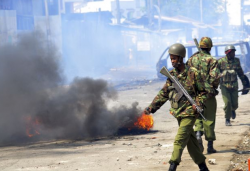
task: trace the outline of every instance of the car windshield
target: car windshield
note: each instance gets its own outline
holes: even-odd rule
[[[225,56],[225,50],[226,44],[222,45],[214,45],[210,51],[211,55],[217,58],[219,58]],[[236,49],[235,55],[237,56],[241,56],[243,54],[247,54],[249,53],[247,49],[246,44],[236,44],[234,45]],[[187,46],[186,49],[186,55],[184,59],[184,62],[186,62],[191,55],[197,52],[197,50],[196,46]],[[173,68],[172,67],[171,60],[169,55],[166,51],[166,53],[162,59],[164,66],[165,66],[169,69]]]

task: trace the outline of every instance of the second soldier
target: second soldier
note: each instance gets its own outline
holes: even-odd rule
[[[200,146],[201,150],[203,151],[204,149],[201,136],[205,133],[205,138],[208,142],[207,153],[215,153],[216,151],[213,146],[213,141],[216,141],[215,130],[216,113],[217,105],[216,99],[215,97],[218,93],[217,89],[219,84],[219,76],[220,72],[218,68],[217,67],[217,60],[213,57],[212,57],[210,53],[212,46],[213,46],[212,41],[209,37],[202,37],[200,41],[198,49],[200,48],[199,52],[196,53],[192,56],[191,56],[187,62],[188,67],[193,67],[200,71],[201,72],[201,76],[203,81],[208,81],[211,87],[211,92],[209,92],[210,98],[206,101],[204,111],[204,115],[207,120],[208,121],[204,121],[201,117],[197,118],[196,122],[195,123],[195,128],[196,136]]]

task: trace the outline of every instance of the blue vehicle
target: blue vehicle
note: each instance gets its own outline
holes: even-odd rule
[[[248,72],[250,72],[250,50],[249,43],[246,41],[240,41],[236,42],[229,42],[217,43],[213,43],[213,46],[211,50],[211,55],[218,59],[225,56],[225,52],[224,51],[226,46],[230,44],[234,45],[236,49],[235,55],[240,59],[242,68],[245,73]],[[173,69],[168,52],[169,47],[167,47],[162,54],[159,59],[156,65],[157,74],[158,78],[163,78],[165,77],[161,74],[160,73],[160,69],[164,66],[169,70]],[[194,45],[196,44],[184,44],[184,45],[186,48],[186,58],[185,56],[184,61],[185,63],[188,59],[190,57],[196,52],[198,51],[196,46]]]

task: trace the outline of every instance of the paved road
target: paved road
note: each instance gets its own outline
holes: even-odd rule
[[[173,146],[172,144],[178,127],[176,120],[168,113],[169,103],[166,103],[161,109],[154,114],[154,127],[150,132],[133,135],[116,136],[107,138],[103,138],[92,140],[70,141],[41,142],[29,145],[0,147],[0,170],[7,171],[44,171],[48,170],[57,171],[73,171],[77,170],[88,171],[116,171],[120,170],[129,171],[135,171],[142,170],[146,171],[159,170],[167,170],[169,166],[167,162],[170,158]],[[240,97],[240,107],[237,111],[237,117],[231,128],[224,125],[223,105],[221,95],[217,96],[218,104],[218,108],[216,128],[217,141],[215,143],[215,147],[219,152],[211,155],[206,155],[207,159],[216,159],[216,165],[208,165],[211,171],[226,171],[230,164],[230,160],[235,152],[237,143],[241,139],[244,132],[249,130],[250,120],[249,110],[250,94]],[[146,107],[163,85],[164,81],[158,81],[156,82],[149,82],[144,85],[133,85],[123,90],[119,90],[119,98],[115,101],[111,102],[110,106],[125,105],[129,106],[135,101],[139,102],[139,106],[142,108]],[[199,170],[192,160],[185,149],[183,156],[182,161],[177,171]]]

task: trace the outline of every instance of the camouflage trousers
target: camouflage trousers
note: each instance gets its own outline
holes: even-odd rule
[[[187,149],[191,157],[196,164],[200,164],[205,161],[206,158],[202,153],[199,147],[199,145],[194,132],[193,127],[196,119],[193,117],[184,117],[186,118],[177,119],[178,121],[179,128],[177,134],[175,138],[174,144],[173,151],[171,158],[169,162],[178,164],[180,163],[182,154],[185,147],[187,146]]]
[[[216,112],[217,106],[217,102],[215,97],[212,97],[206,100],[204,111],[203,114],[207,121],[203,120],[200,116],[198,117],[195,123],[195,128],[194,130],[195,132],[198,131],[204,132],[205,136],[205,140],[209,141],[213,141],[216,140],[215,131]]]
[[[230,119],[232,115],[232,110],[236,110],[238,107],[238,91],[236,90],[227,89],[226,87],[222,86],[221,87],[221,91],[223,100],[225,104],[224,106],[225,116],[226,119]]]

